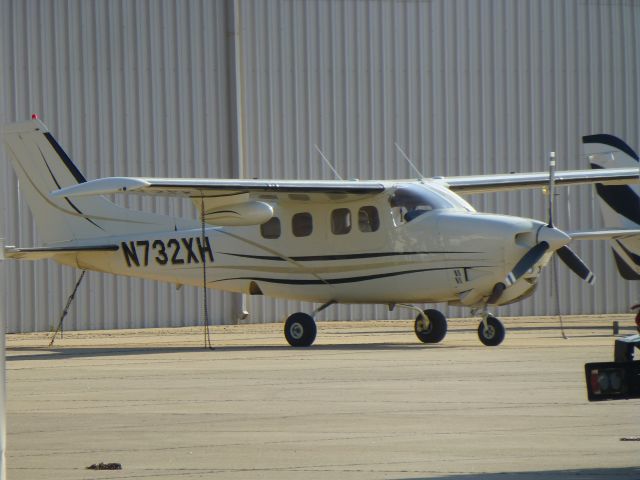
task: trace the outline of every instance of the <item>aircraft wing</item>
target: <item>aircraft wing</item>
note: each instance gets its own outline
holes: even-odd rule
[[[640,236],[640,230],[636,229],[620,229],[618,230],[603,230],[589,231],[569,232],[568,234],[572,239],[579,240],[602,240],[623,239],[633,237]]]
[[[269,180],[149,178],[127,177],[111,177],[84,182],[52,192],[52,196],[70,197],[88,195],[99,195],[119,193],[137,193],[150,195],[190,197],[197,208],[202,210],[205,222],[212,225],[225,226],[242,226],[263,224],[273,216],[273,208],[262,200],[267,199],[276,199],[278,195],[288,195],[287,201],[296,201],[296,195],[322,194],[333,195],[371,195],[385,191],[385,186],[382,182],[362,181],[321,181]],[[252,194],[263,198],[254,199],[250,198]]]
[[[59,255],[81,253],[94,252],[117,251],[120,246],[113,244],[107,245],[85,246],[42,247],[26,248],[18,248],[11,246],[4,247],[4,257],[7,258],[21,260],[38,260],[52,258]]]
[[[277,180],[204,179],[156,178],[128,177],[108,177],[85,182],[53,192],[52,196],[73,196],[96,195],[131,192],[155,195],[181,196],[194,198],[207,197],[220,197],[238,195],[245,193],[308,193],[355,194],[369,194],[382,192],[385,188],[384,183],[373,181],[337,181]]]
[[[495,192],[521,189],[542,188],[547,186],[549,182],[549,172],[536,172],[534,173],[521,173],[489,175],[446,177],[440,179],[453,191],[461,195]],[[636,183],[640,181],[640,170],[636,167],[631,168],[594,169],[584,170],[559,171],[555,172],[555,185],[568,186],[572,185],[597,183],[608,184],[623,184]]]
[[[52,192],[53,196],[71,197],[76,196],[109,194],[130,192],[152,195],[189,197],[193,199],[203,197],[207,198],[233,196],[248,193],[293,193],[308,194],[317,193],[362,195],[379,193],[385,190],[385,185],[382,181],[285,180],[192,179],[129,177],[108,177],[85,182]],[[465,176],[437,177],[432,180],[445,185],[457,193],[463,195],[545,187],[549,180],[548,172],[498,174]],[[613,168],[607,169],[561,171],[555,172],[555,184],[561,186],[598,183],[613,185],[640,182],[640,172],[638,168]]]

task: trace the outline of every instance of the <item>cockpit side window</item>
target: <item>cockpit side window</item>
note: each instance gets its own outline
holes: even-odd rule
[[[392,195],[388,198],[394,217],[395,224],[399,224],[412,221],[419,216],[425,213],[441,209],[454,208],[454,206],[449,200],[435,192],[418,185],[404,185],[396,188]]]

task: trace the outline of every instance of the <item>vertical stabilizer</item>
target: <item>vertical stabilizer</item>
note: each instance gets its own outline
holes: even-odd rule
[[[1,132],[12,164],[20,183],[20,192],[24,195],[36,222],[39,236],[45,244],[79,241],[114,235],[136,232],[146,232],[173,229],[174,221],[171,217],[145,213],[120,207],[103,197],[69,198],[58,198],[50,196],[50,192],[87,181],[83,175],[40,120],[36,119],[32,121],[5,126]]]
[[[640,229],[640,184],[624,185],[608,185],[596,184],[595,188],[599,198],[605,227],[612,229]],[[612,135],[604,134],[596,134],[583,137],[584,150],[592,168],[618,168],[629,167],[640,168],[638,154],[622,140]],[[624,279],[631,280],[640,280],[640,236],[630,236],[625,238],[619,238],[611,240],[613,252],[619,272]]]

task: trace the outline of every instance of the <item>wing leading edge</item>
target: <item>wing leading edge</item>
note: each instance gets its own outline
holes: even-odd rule
[[[246,193],[317,193],[363,195],[380,193],[385,190],[385,182],[377,181],[331,181],[196,179],[128,177],[109,177],[89,181],[52,192],[53,196],[67,197],[121,193],[136,193],[165,196],[181,196],[194,198],[205,197],[221,197]],[[446,186],[456,193],[463,195],[545,187],[549,180],[548,172],[446,177],[423,180],[427,182],[436,182]],[[599,183],[608,185],[625,184],[640,182],[640,172],[638,168],[612,168],[608,169],[560,171],[555,173],[556,185],[564,186]]]
[[[549,184],[549,172],[535,172],[533,173],[522,173],[472,176],[449,177],[441,179],[450,189],[462,195],[523,189],[542,188]],[[640,170],[636,168],[610,168],[612,169],[588,170],[578,170],[560,171],[555,173],[555,185],[562,186],[598,183],[610,185],[635,183],[640,182]]]
[[[219,197],[249,193],[316,193],[339,194],[370,194],[379,193],[385,190],[385,186],[382,182],[368,181],[322,181],[286,180],[257,180],[211,179],[152,178],[126,177],[109,177],[89,181],[84,183],[65,188],[52,192],[53,196],[71,197],[76,196],[109,194],[131,192],[152,195],[181,196],[194,198],[205,197]]]

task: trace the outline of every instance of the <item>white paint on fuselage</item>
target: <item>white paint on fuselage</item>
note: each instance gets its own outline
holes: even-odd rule
[[[389,185],[384,193],[360,197],[319,194],[291,198],[280,193],[272,205],[281,223],[281,236],[275,239],[262,238],[260,226],[234,227],[207,227],[205,233],[212,252],[200,248],[202,232],[200,228],[102,239],[120,245],[119,251],[74,255],[62,262],[76,267],[179,284],[202,286],[204,255],[206,262],[207,287],[245,293],[259,289],[264,295],[316,302],[336,301],[342,303],[415,303],[444,302],[473,305],[487,297],[496,283],[501,281],[518,260],[536,243],[535,232],[543,223],[525,218],[475,213],[464,200],[440,185],[412,183],[432,193],[448,199],[452,207],[426,212],[408,222],[400,222],[390,207],[389,198],[398,185]],[[504,293],[499,303],[507,303],[529,291],[542,266],[548,261],[548,254],[526,275]],[[331,232],[331,212],[338,208],[350,208],[353,224],[350,232],[339,236]],[[365,206],[376,206],[381,226],[374,232],[362,232],[358,227],[358,210]],[[299,212],[309,212],[313,219],[313,231],[309,236],[297,237],[292,234],[291,218]],[[269,196],[257,196],[260,201],[269,202]]]

